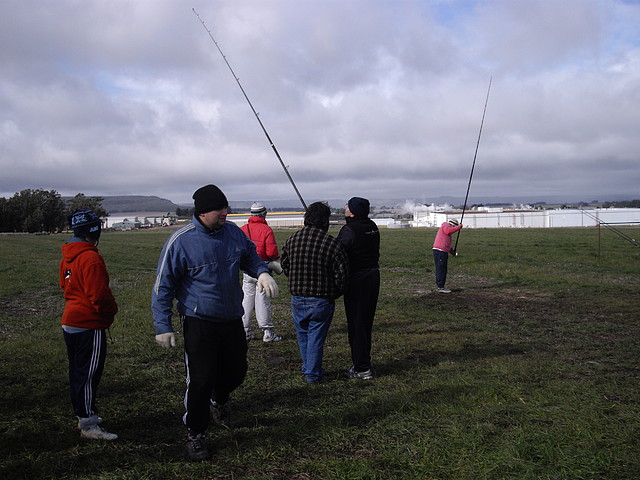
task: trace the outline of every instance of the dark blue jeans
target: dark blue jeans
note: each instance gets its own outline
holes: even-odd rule
[[[311,297],[292,296],[291,300],[293,321],[296,329],[298,343],[302,360],[302,371],[309,383],[318,382],[323,374],[322,365],[324,344],[335,310],[335,300]]]
[[[439,250],[433,249],[433,254],[435,263],[436,277],[436,283],[438,288],[444,288],[446,282],[448,262],[448,253]]]

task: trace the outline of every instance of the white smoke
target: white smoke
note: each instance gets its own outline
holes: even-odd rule
[[[400,207],[402,214],[413,214],[416,212],[426,212],[449,211],[454,210],[453,206],[449,204],[445,204],[437,205],[432,203],[428,205],[426,204],[415,203],[414,201],[410,200],[406,200],[404,204]]]
[[[404,204],[400,208],[402,214],[412,214],[417,211],[431,211],[431,206],[423,204],[418,204],[411,200],[406,200]]]

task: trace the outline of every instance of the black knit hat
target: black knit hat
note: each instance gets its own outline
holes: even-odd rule
[[[93,211],[86,209],[80,209],[82,210],[77,210],[67,219],[69,226],[73,231],[75,236],[82,238],[90,237],[97,240],[100,236],[101,232],[101,220]]]
[[[367,199],[359,197],[352,197],[348,202],[348,207],[352,214],[356,217],[368,217],[370,210],[370,203]]]
[[[213,210],[220,210],[228,207],[229,205],[226,197],[222,191],[216,186],[212,184],[209,184],[198,189],[193,195],[195,211],[194,212],[196,216]]]

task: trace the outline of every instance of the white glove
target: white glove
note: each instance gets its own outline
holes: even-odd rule
[[[175,333],[171,332],[166,332],[168,333],[159,334],[155,336],[156,342],[161,346],[165,348],[176,347]]]
[[[279,275],[282,274],[283,271],[280,263],[279,260],[273,260],[269,262],[268,263],[268,268],[275,273]]]
[[[258,292],[263,293],[270,298],[275,298],[278,294],[278,286],[276,282],[268,272],[264,272],[259,275],[257,280],[257,284]]]

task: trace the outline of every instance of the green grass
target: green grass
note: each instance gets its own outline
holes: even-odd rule
[[[374,330],[373,357],[377,378],[370,382],[348,382],[338,377],[350,363],[343,308],[340,300],[324,353],[330,381],[313,387],[303,382],[284,275],[277,278],[282,293],[274,302],[275,323],[285,340],[276,344],[250,343],[248,379],[232,396],[233,429],[211,429],[214,460],[199,465],[184,461],[183,424],[184,367],[181,349],[165,350],[155,345],[149,300],[157,259],[169,230],[103,234],[100,245],[121,310],[112,329],[107,361],[98,401],[107,428],[121,436],[112,444],[80,440],[68,400],[66,355],[59,322],[64,305],[58,283],[60,248],[68,236],[0,235],[0,478],[103,479],[443,479],[636,479],[640,470],[640,250],[610,233],[589,228],[462,230],[457,257],[450,259],[448,286],[455,291],[449,295],[435,295],[431,249],[434,229],[382,230],[382,287]],[[275,233],[280,246],[293,231],[280,229]],[[637,239],[640,228],[624,229]]]

